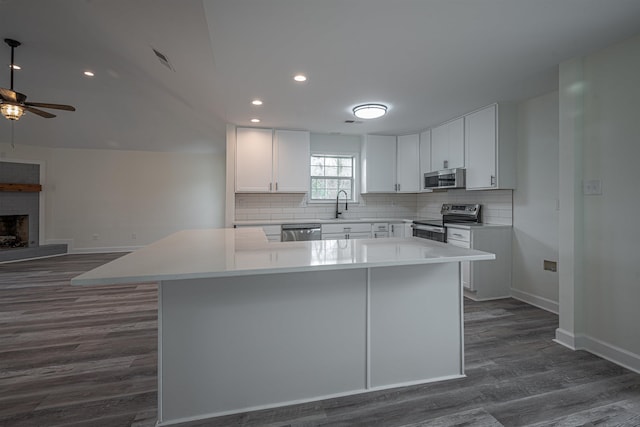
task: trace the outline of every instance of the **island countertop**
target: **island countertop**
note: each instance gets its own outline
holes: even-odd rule
[[[180,231],[156,242],[72,279],[72,285],[122,284],[171,280],[242,276],[262,274],[330,270],[471,261],[490,260],[495,259],[495,254],[456,247],[442,243],[413,237],[403,238],[324,240],[301,242],[268,242],[261,228],[221,228]]]

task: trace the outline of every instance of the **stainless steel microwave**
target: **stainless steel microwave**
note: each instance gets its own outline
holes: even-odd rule
[[[423,186],[424,189],[444,189],[465,188],[465,169],[461,168],[457,168],[455,169],[446,169],[438,171],[425,173],[424,175]]]

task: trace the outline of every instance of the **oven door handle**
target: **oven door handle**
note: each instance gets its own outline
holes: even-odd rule
[[[431,226],[419,224],[412,224],[411,227],[417,230],[430,231],[438,233],[444,233],[445,231],[444,227]]]

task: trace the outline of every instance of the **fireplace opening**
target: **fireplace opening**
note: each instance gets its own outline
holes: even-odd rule
[[[8,249],[25,247],[29,247],[29,224],[28,215],[5,215],[0,217],[0,249]]]

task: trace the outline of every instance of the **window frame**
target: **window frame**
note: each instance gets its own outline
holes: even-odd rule
[[[315,156],[332,157],[352,158],[353,162],[353,185],[352,197],[347,201],[350,203],[359,203],[359,184],[360,164],[359,153],[349,152],[339,152],[315,151],[310,153],[309,159],[311,165],[311,158]],[[309,180],[309,190],[307,200],[308,204],[333,204],[335,203],[334,199],[311,199],[312,191],[312,181],[315,176],[311,175],[311,167],[310,165],[309,170],[310,175]],[[335,177],[339,179],[341,177]],[[342,202],[345,199],[341,199]]]

